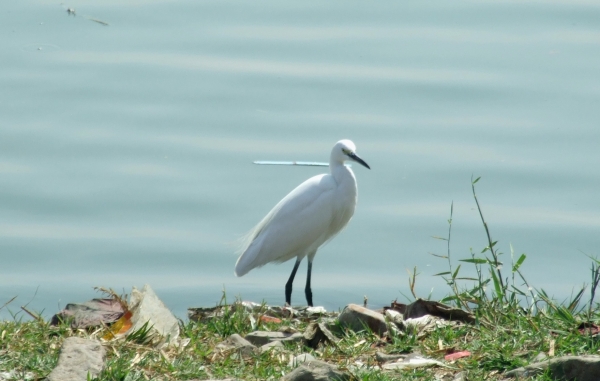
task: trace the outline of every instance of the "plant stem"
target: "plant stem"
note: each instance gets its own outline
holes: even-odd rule
[[[494,243],[492,240],[490,232],[487,223],[484,218],[475,190],[475,183],[480,179],[478,178],[472,182],[472,191],[475,202],[487,236],[488,242],[488,246],[493,258],[494,265],[503,294],[506,289],[504,285],[504,281],[503,280],[501,271],[499,267],[501,263],[498,261],[498,257],[496,252],[494,248]]]

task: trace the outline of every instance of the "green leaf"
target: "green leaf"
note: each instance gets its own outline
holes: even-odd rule
[[[452,278],[452,279],[456,279],[458,273],[460,269],[461,265],[458,265],[458,266],[455,272],[453,273]]]
[[[440,258],[445,259],[449,258],[447,256],[443,255],[441,255],[433,253],[429,253],[430,255]]]
[[[472,180],[472,185],[476,184],[481,178],[482,177],[477,177],[473,182]]]
[[[452,273],[448,271],[447,272],[443,272],[435,274],[432,276],[437,276],[448,275]]]
[[[471,259],[463,259],[458,261],[469,263],[478,264],[487,264],[489,260],[477,258],[473,258]]]
[[[584,286],[572,300],[569,304],[568,309],[569,311],[574,312],[581,299],[586,288]]]
[[[458,296],[452,295],[451,296],[447,296],[441,299],[440,301],[441,303],[445,303],[456,300],[457,301],[461,300],[460,299]]]
[[[512,271],[515,272],[517,271],[525,260],[526,259],[526,255],[525,254],[521,254],[521,255],[517,261],[513,266],[513,267]]]
[[[568,323],[573,324],[575,323],[575,319],[572,313],[566,308],[562,306],[558,306],[556,309],[556,312],[558,316],[559,317],[564,321]]]
[[[504,295],[503,291],[500,285],[500,282],[496,274],[492,269],[490,272],[491,273],[494,284],[495,291],[498,298],[499,299],[503,299]]]
[[[513,291],[523,296],[526,296],[526,294],[521,290],[514,286],[512,286]]]

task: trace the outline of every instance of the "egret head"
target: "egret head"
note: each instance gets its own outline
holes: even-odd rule
[[[369,169],[370,169],[370,166],[356,154],[356,147],[354,143],[350,140],[345,139],[337,142],[334,147],[331,154],[331,163],[335,162],[342,163],[347,160],[351,160],[359,163]]]

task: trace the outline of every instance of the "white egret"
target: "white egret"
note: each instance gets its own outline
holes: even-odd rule
[[[355,177],[351,169],[343,163],[347,160],[352,160],[370,169],[367,163],[357,156],[355,144],[349,140],[339,140],[332,149],[329,163],[330,173],[315,176],[302,183],[281,200],[249,233],[235,267],[235,276],[243,276],[251,270],[271,262],[282,263],[295,257],[296,261],[285,287],[286,304],[291,305],[292,284],[300,263],[304,257],[308,257],[308,267],[305,294],[308,305],[313,306],[311,286],[311,273],[313,260],[319,247],[328,241],[345,227],[353,215],[357,200],[357,186]]]

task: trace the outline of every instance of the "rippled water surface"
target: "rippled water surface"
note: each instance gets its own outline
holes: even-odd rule
[[[215,305],[225,289],[228,297],[282,304],[283,288],[293,264],[269,265],[238,279],[233,274],[236,243],[288,190],[325,168],[254,166],[252,160],[327,160],[333,143],[350,137],[373,170],[353,166],[359,185],[359,201],[353,221],[338,237],[321,250],[314,261],[313,284],[315,303],[333,310],[367,296],[374,307],[409,294],[406,271],[418,266],[417,291],[420,296],[442,297],[450,291],[435,274],[447,270],[446,262],[429,254],[446,254],[445,242],[431,236],[447,236],[450,205],[454,202],[451,254],[457,260],[486,247],[486,238],[470,191],[471,177],[482,177],[476,190],[493,237],[508,264],[511,250],[529,255],[522,269],[531,284],[563,299],[589,278],[589,256],[599,255],[600,204],[597,196],[600,183],[600,4],[594,1],[348,2],[129,1],[27,1],[6,1],[0,16],[0,305],[17,295],[9,307],[14,314],[22,304],[50,316],[69,302],[82,302],[97,296],[94,285],[122,291],[149,283],[170,308],[183,318],[187,307]],[[293,302],[303,303],[304,265],[298,274]],[[0,316],[11,316],[5,307]]]

